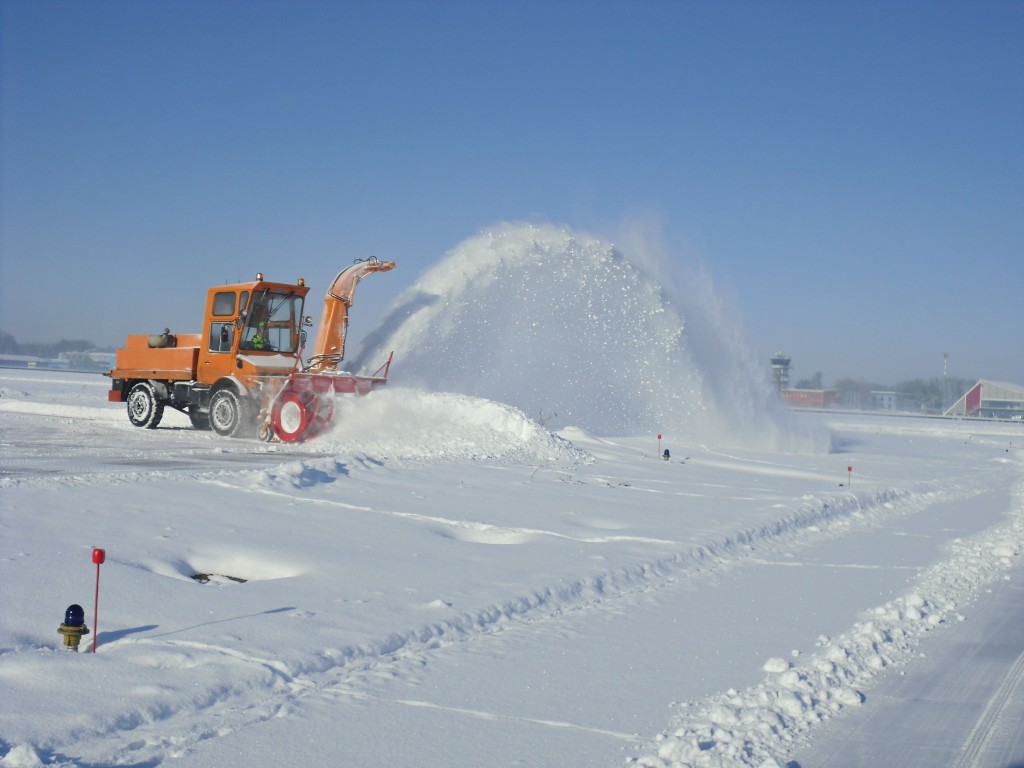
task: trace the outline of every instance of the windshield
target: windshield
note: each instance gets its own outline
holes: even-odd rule
[[[293,354],[297,351],[300,336],[303,302],[302,298],[293,294],[275,293],[265,290],[254,295],[245,318],[245,325],[240,348],[246,350],[269,351]]]

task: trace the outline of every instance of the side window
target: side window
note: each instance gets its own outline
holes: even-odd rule
[[[213,316],[234,316],[235,312],[235,292],[219,292],[215,294],[213,306]]]
[[[232,345],[235,327],[233,322],[211,322],[209,341],[209,351],[214,352],[230,352]]]

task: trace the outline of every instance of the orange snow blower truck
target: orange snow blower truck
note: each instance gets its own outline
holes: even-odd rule
[[[327,292],[312,354],[304,367],[302,361],[307,327],[312,327],[312,319],[302,314],[308,288],[301,278],[296,285],[265,281],[261,272],[254,282],[213,287],[208,292],[202,333],[194,334],[128,335],[125,347],[117,351],[108,401],[127,403],[128,419],[137,427],[156,428],[168,406],[187,414],[196,429],[210,429],[225,437],[257,434],[261,439],[300,442],[319,435],[331,421],[334,411],[334,394],[364,394],[386,383],[392,356],[370,376],[356,376],[338,371],[344,355],[349,313],[358,282],[369,273],[391,271],[396,263],[372,259],[356,261],[337,275]]]

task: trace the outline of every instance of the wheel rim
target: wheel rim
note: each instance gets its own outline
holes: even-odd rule
[[[133,390],[129,398],[129,408],[133,417],[137,421],[144,421],[151,409],[151,402],[145,393],[139,390]]]
[[[221,396],[216,398],[210,412],[210,422],[219,433],[229,433],[234,429],[237,419],[237,410],[230,396]]]

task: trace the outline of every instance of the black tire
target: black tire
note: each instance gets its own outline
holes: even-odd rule
[[[210,418],[208,413],[203,413],[196,411],[191,411],[188,413],[193,428],[197,430],[207,431],[211,429],[210,422]]]
[[[209,425],[217,434],[227,437],[240,437],[245,435],[252,427],[247,401],[232,389],[227,388],[216,391],[210,402],[209,413]]]
[[[134,426],[152,429],[157,427],[162,418],[164,410],[164,404],[158,400],[153,385],[147,381],[136,383],[130,390],[127,399],[127,411],[129,420]]]

